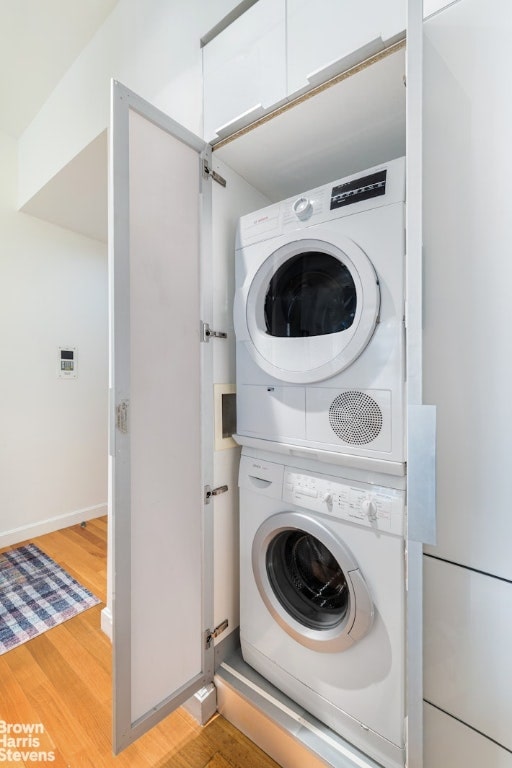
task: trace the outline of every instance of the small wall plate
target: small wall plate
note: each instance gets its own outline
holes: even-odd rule
[[[57,374],[58,378],[77,378],[77,349],[74,347],[59,347],[58,351]]]

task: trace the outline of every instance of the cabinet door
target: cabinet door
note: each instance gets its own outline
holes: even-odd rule
[[[204,143],[121,85],[114,82],[111,134],[110,260],[111,303],[111,355],[112,417],[111,421],[113,554],[114,750],[118,752],[159,721],[212,678],[213,649],[206,648],[205,631],[211,618],[211,582],[212,562],[206,542],[211,535],[203,510],[203,479],[208,455],[202,456],[202,445],[211,446],[211,439],[205,439],[202,421],[204,393],[211,390],[210,346],[200,341],[201,294],[200,289],[200,222],[209,223],[211,194],[201,172]]]
[[[204,103],[204,135],[207,140],[214,140],[229,134],[261,116],[268,108],[286,100],[286,55],[285,0],[260,0],[203,48]]]
[[[457,0],[423,0],[423,14],[425,18],[430,16],[440,11],[453,3]]]
[[[287,0],[287,42],[288,50],[287,71],[289,95],[304,91],[342,72],[380,50],[405,34],[406,20],[406,0],[326,0],[313,4],[308,0]]]

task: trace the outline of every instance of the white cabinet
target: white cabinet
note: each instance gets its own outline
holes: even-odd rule
[[[485,735],[507,750],[512,751],[510,681],[512,677],[512,660],[510,652],[510,616],[512,612],[512,585],[505,581],[429,557],[425,557],[424,569],[425,587],[424,695],[426,701]]]
[[[308,0],[287,0],[287,77],[289,94],[304,91],[336,75],[380,50],[404,35],[406,24],[406,4],[404,0],[322,0],[315,5]]]
[[[423,14],[425,18],[426,18],[452,4],[458,0],[423,0]]]
[[[256,119],[272,106],[286,99],[286,57],[285,0],[260,0],[203,48],[204,99],[204,135],[206,140],[213,140],[231,133]]]
[[[323,0],[314,7],[309,0],[259,0],[255,4],[208,43],[203,50],[204,104],[204,136],[207,141],[215,141],[231,134],[289,100],[353,66],[405,36],[406,20],[406,0]]]
[[[475,730],[467,726],[431,705],[425,703],[424,707],[425,723],[425,768],[480,768],[485,765],[494,768],[512,768],[512,754]]]
[[[441,413],[438,448],[438,536],[436,548],[427,550],[433,555],[512,581],[510,493],[510,459],[512,449],[510,381],[512,377],[511,326],[504,319],[509,315],[512,262],[503,255],[510,252],[510,224],[502,209],[510,198],[509,181],[512,170],[512,103],[502,95],[509,89],[508,42],[512,33],[511,7],[500,0],[465,0],[452,5],[424,23],[424,155],[428,160],[424,173],[425,221],[424,319],[425,399],[436,403]]]

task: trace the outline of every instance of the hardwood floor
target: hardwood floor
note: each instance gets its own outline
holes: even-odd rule
[[[218,714],[204,727],[199,726],[185,710],[179,709],[116,758],[111,753],[111,644],[100,628],[100,611],[105,607],[101,604],[0,656],[0,749],[16,748],[12,751],[54,753],[54,760],[48,763],[59,768],[278,768],[277,764]],[[106,601],[106,517],[88,522],[86,527],[75,526],[31,540],[102,600]],[[32,736],[6,735],[6,724],[36,724],[38,733]],[[25,754],[23,760],[12,754],[11,759],[3,762],[29,767],[46,762],[43,755],[35,763],[33,755]],[[26,739],[25,744],[9,742],[9,738]]]

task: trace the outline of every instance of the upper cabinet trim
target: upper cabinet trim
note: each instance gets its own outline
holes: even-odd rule
[[[250,8],[258,2],[258,0],[243,0],[239,4],[209,31],[201,37],[200,42],[201,47],[203,47],[209,43],[242,15]]]

